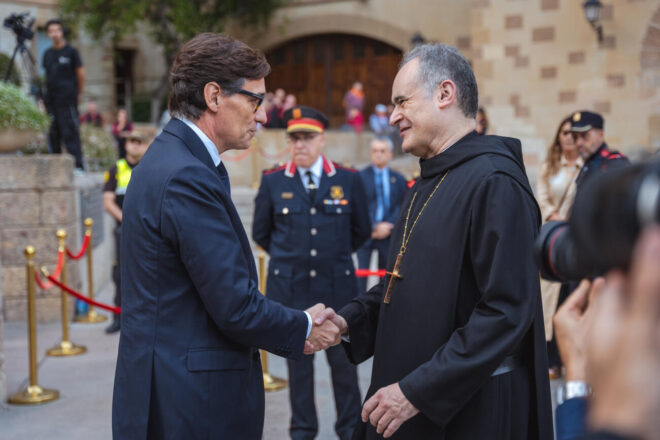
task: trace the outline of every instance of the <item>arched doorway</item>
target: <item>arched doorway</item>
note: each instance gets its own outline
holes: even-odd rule
[[[272,73],[266,78],[267,90],[272,91],[280,87],[295,95],[299,104],[311,106],[323,111],[328,115],[332,127],[338,127],[344,123],[345,117],[342,102],[344,95],[355,81],[360,81],[364,84],[365,98],[365,123],[377,103],[389,104],[391,97],[391,86],[402,56],[401,51],[385,43],[366,37],[344,34],[322,34],[292,40],[267,52],[266,56],[272,67]]]

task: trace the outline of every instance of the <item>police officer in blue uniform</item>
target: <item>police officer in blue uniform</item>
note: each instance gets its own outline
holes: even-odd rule
[[[284,113],[283,118],[293,156],[285,166],[264,172],[255,202],[253,239],[270,254],[266,293],[269,298],[294,308],[303,309],[320,302],[337,310],[358,294],[351,253],[357,250],[370,236],[371,229],[364,188],[356,170],[345,168],[326,159],[321,153],[326,141],[324,131],[328,125],[328,120],[320,111],[304,106],[297,106]],[[361,410],[361,402],[356,367],[350,363],[342,347],[337,345],[325,351],[331,368],[333,387],[337,411],[335,430],[340,439],[350,439]],[[291,439],[312,439],[317,435],[318,425],[314,400],[313,354],[294,361],[288,361],[292,415],[290,429]]]
[[[583,167],[580,173],[576,179],[576,183],[578,191],[584,184],[588,180],[593,176],[609,170],[624,167],[630,164],[629,160],[622,154],[617,151],[610,151],[604,140],[604,121],[602,116],[598,113],[587,111],[577,111],[571,117],[571,129],[578,152],[585,162]]]

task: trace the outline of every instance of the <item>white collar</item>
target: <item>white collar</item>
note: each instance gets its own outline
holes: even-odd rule
[[[321,176],[323,169],[323,157],[324,156],[320,155],[319,156],[312,166],[308,168],[298,167],[299,172],[301,176],[305,175],[306,172],[309,171],[317,178]]]
[[[216,146],[206,134],[193,122],[185,118],[181,117],[179,119],[183,122],[190,128],[191,128],[200,139],[209,153],[213,162],[216,167],[221,163],[221,159],[218,151]]]

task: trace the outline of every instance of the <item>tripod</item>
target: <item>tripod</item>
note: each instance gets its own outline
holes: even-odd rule
[[[30,85],[30,93],[38,100],[43,100],[43,95],[40,83],[37,79],[37,74],[36,63],[30,51],[25,45],[25,38],[21,36],[17,36],[17,43],[7,69],[4,80],[5,82],[9,81],[17,55],[20,55],[21,61],[22,59],[24,69],[27,75],[28,82]]]

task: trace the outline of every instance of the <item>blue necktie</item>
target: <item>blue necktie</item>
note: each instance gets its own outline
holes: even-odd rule
[[[384,216],[384,210],[385,206],[384,201],[384,197],[383,178],[381,170],[376,170],[375,173],[376,190],[377,196],[377,207],[375,215],[375,222],[381,222]]]
[[[227,171],[223,163],[221,161],[220,163],[217,167],[218,172],[220,176],[222,182],[226,189],[229,194],[231,193],[230,183]]]

